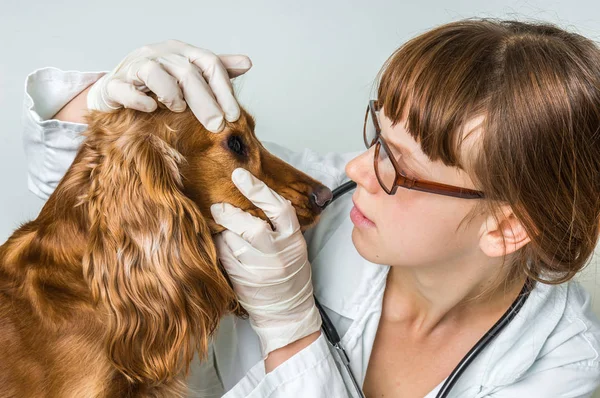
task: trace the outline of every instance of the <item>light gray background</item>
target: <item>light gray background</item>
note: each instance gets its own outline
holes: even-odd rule
[[[174,38],[221,53],[245,53],[251,56],[255,67],[236,83],[240,101],[257,118],[258,138],[277,142],[296,149],[309,147],[321,152],[358,150],[362,147],[361,130],[365,106],[372,92],[375,77],[384,60],[404,41],[438,24],[473,16],[547,20],[600,41],[600,4],[597,0],[527,1],[428,0],[408,1],[242,1],[110,0],[92,3],[79,0],[32,1],[0,0],[0,140],[0,242],[4,241],[19,224],[36,216],[44,203],[27,190],[25,161],[21,138],[21,110],[25,77],[34,69],[46,66],[89,71],[112,69],[125,55],[141,45]],[[600,313],[597,266],[595,261],[581,278],[594,296],[596,313]]]

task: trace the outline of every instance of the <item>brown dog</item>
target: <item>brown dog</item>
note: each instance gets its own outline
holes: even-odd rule
[[[253,119],[245,111],[238,122],[228,124],[224,132],[216,134],[205,131],[189,110],[177,115],[162,107],[151,115],[126,109],[110,114],[92,113],[86,138],[74,162],[36,219],[20,227],[0,249],[0,397],[174,397],[186,395],[185,378],[195,351],[204,358],[208,343],[222,316],[230,312],[244,314],[218,261],[211,235],[223,229],[211,219],[209,206],[217,202],[228,202],[265,219],[265,215],[240,194],[231,181],[231,172],[237,167],[244,167],[292,203],[304,230],[316,221],[321,210],[331,198],[331,191],[318,182],[268,153],[255,136]]]

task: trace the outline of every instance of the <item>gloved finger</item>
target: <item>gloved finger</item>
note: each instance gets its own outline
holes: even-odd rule
[[[234,78],[244,74],[252,67],[252,63],[249,57],[245,55],[239,54],[223,54],[217,55],[226,69],[230,78]]]
[[[225,230],[216,236],[214,240],[215,244],[221,263],[237,289],[236,292],[240,293],[239,288],[241,286],[260,288],[270,284],[275,280],[275,282],[281,282],[277,280],[281,273],[280,269],[285,267],[278,266],[270,267],[260,260],[263,255],[253,256],[253,260],[259,259],[258,264],[246,263],[238,258],[246,253],[257,251],[238,235],[231,231]]]
[[[240,111],[238,103],[234,96],[232,87],[228,72],[218,56],[211,52],[186,44],[182,50],[182,55],[186,56],[190,62],[197,66],[202,72],[202,74],[210,87],[218,103],[225,114],[225,119],[230,122],[238,120],[240,115]]]
[[[247,55],[239,54],[223,54],[218,56],[221,62],[227,71],[230,78],[234,78],[243,74],[249,70],[252,67],[252,63],[250,59]],[[211,52],[208,50],[202,49],[181,41],[172,39],[167,41],[165,44],[174,50],[182,54],[192,48],[207,52]]]
[[[300,263],[296,261],[292,261],[283,254],[281,259],[279,252],[276,256],[266,255],[250,244],[237,234],[229,230],[225,230],[219,234],[221,246],[217,247],[219,258],[230,276],[234,276],[244,285],[257,287],[275,283],[281,283],[294,277],[306,262]]]
[[[232,174],[232,180],[241,193],[249,199],[254,205],[263,210],[272,223],[279,234],[290,235],[300,228],[298,220],[294,209],[290,202],[278,194],[270,188],[262,181],[253,176],[250,172],[242,168],[236,168]]]
[[[168,54],[156,59],[166,71],[177,79],[182,90],[185,101],[201,124],[208,130],[215,133],[221,131],[225,124],[222,111],[213,95],[213,93],[198,67],[188,61],[187,58],[177,54]]]
[[[118,79],[111,79],[106,86],[106,94],[111,100],[120,104],[127,108],[129,108],[145,112],[153,112],[157,107],[156,101],[137,89],[131,84]]]
[[[218,257],[228,274],[232,274],[239,277],[239,269],[243,267],[242,265],[236,257],[233,250],[226,241],[225,236],[227,233],[234,234],[231,231],[225,230],[215,236],[213,240],[217,251]]]
[[[215,222],[219,224],[238,235],[255,248],[262,252],[270,252],[272,248],[272,230],[267,222],[244,211],[228,203],[218,203],[212,205],[210,209]],[[239,247],[233,250],[240,249]]]
[[[137,69],[130,72],[135,74],[136,78],[142,81],[145,86],[157,95],[159,101],[166,105],[171,111],[178,112],[183,112],[186,108],[186,104],[183,98],[183,94],[179,86],[176,78],[171,75],[157,62],[153,60],[148,59],[137,65]]]
[[[215,245],[219,259],[224,259],[230,257],[234,257],[231,249],[226,243],[223,236],[223,232],[225,232],[229,230],[225,230],[220,233],[214,236],[213,241]]]
[[[246,267],[244,264],[239,261],[230,245],[236,246],[236,242],[231,237],[241,240],[241,237],[240,237],[231,231],[226,230],[216,235],[214,241],[220,261],[228,275],[234,284],[234,288],[237,294],[243,293],[239,287],[243,285],[248,285],[248,281],[257,279],[260,280],[259,272]],[[237,243],[243,245],[239,247],[247,246],[248,242],[239,242]]]

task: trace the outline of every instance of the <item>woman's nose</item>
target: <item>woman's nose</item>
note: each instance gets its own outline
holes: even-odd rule
[[[347,176],[368,191],[372,193],[376,193],[379,186],[376,175],[375,174],[373,160],[374,154],[372,150],[367,150],[350,161],[346,166],[345,170]]]

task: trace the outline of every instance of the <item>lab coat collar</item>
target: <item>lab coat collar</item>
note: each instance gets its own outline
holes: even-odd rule
[[[480,391],[478,396],[484,396],[497,388],[514,383],[533,365],[537,358],[550,349],[548,345],[548,340],[562,318],[566,305],[568,284],[553,286],[537,283],[522,308],[515,317],[493,341],[489,344],[466,370],[453,389],[458,395],[473,388],[474,379],[480,383]]]

